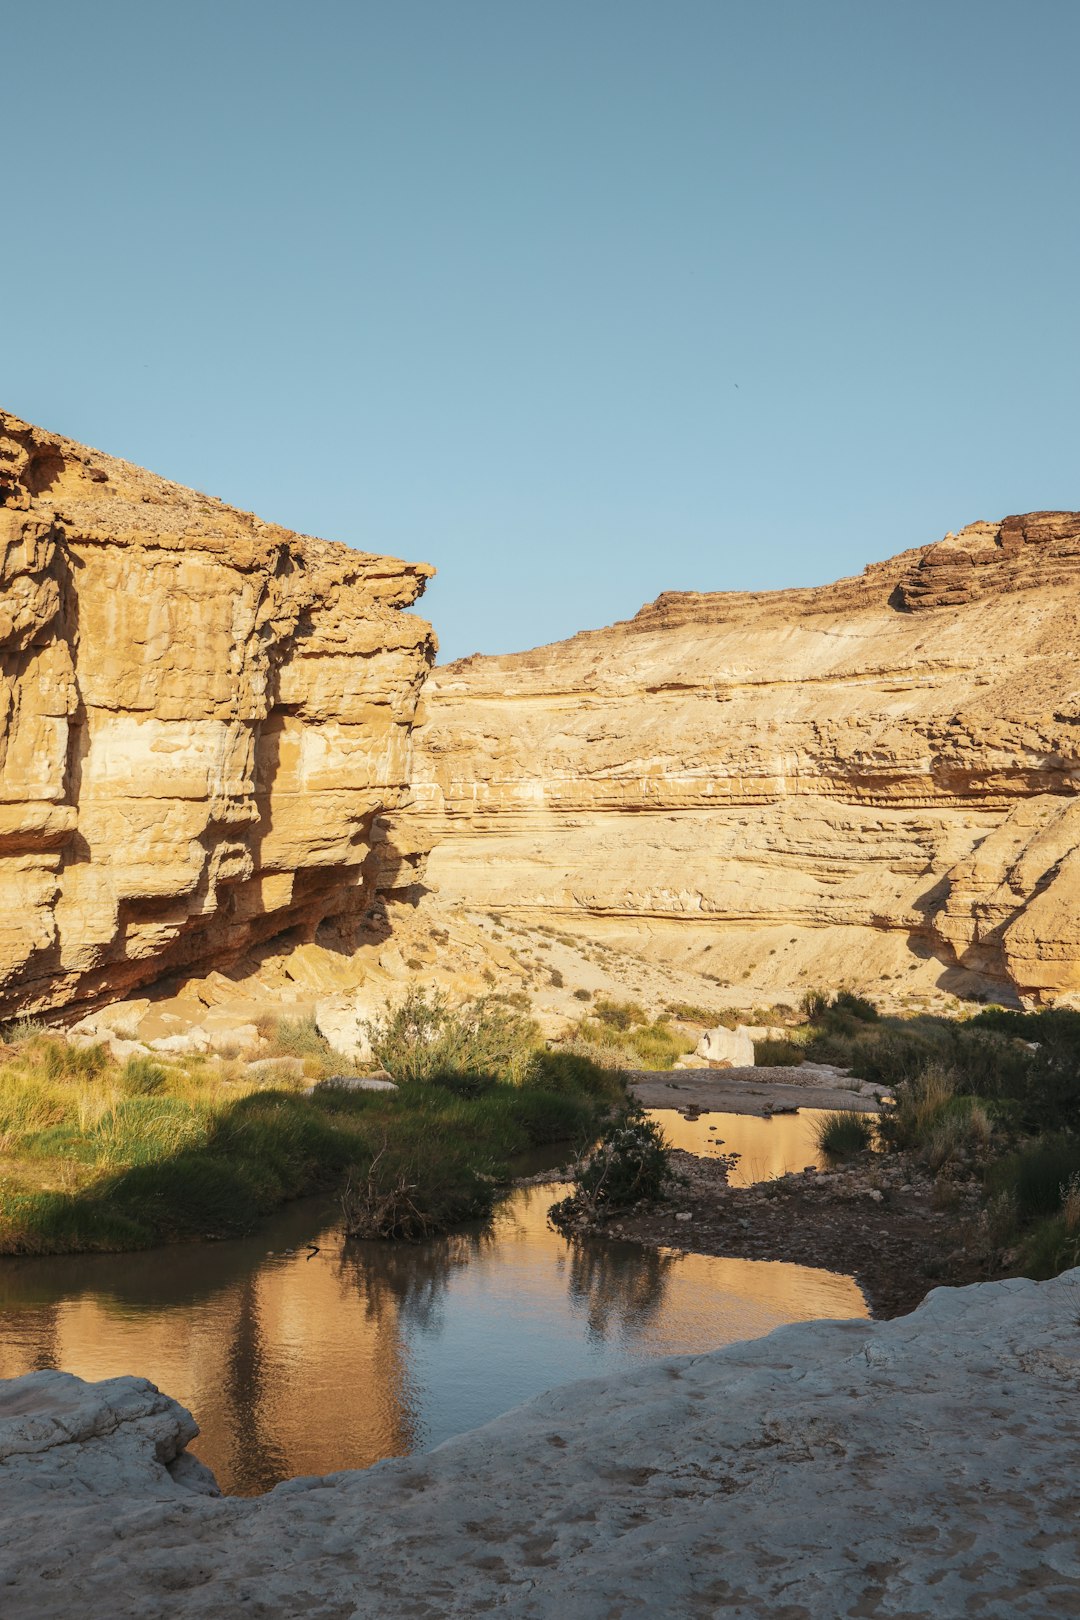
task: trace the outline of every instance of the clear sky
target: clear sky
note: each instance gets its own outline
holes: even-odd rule
[[[427,601],[447,656],[522,648],[629,615],[662,590],[770,587],[824,581],[973,520],[1039,507],[1080,507],[1080,3],[1072,0],[252,0],[1,0],[6,171],[0,220],[0,402],[25,417],[305,531],[437,564]]]

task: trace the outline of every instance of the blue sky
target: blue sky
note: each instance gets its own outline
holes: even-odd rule
[[[4,311],[0,401],[19,414],[299,529],[437,564],[427,603],[447,656],[522,648],[628,615],[664,589],[762,588],[824,581],[974,520],[1037,507],[1080,506],[1077,382],[1080,353],[1080,6],[1069,0],[532,0],[185,0],[184,5],[62,0],[45,8],[3,5],[7,158],[0,259]]]

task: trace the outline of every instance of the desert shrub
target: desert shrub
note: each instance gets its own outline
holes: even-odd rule
[[[956,1093],[956,1078],[950,1068],[938,1062],[929,1061],[912,1078],[901,1081],[894,1088],[895,1105],[882,1119],[882,1133],[889,1142],[901,1149],[923,1145],[940,1121]]]
[[[599,997],[594,1004],[594,1015],[602,1023],[619,1032],[626,1032],[636,1026],[648,1024],[648,1018],[641,1006],[633,1002],[617,1002],[605,997]]]
[[[553,968],[549,972],[548,978],[551,985],[556,988],[564,988],[564,979],[560,970]]]
[[[583,1002],[591,1001],[592,997],[592,993],[588,988],[577,988],[573,993],[575,998]]]
[[[815,1124],[815,1135],[818,1146],[823,1153],[832,1158],[848,1157],[864,1150],[871,1145],[875,1132],[873,1117],[865,1113],[847,1110],[828,1113]]]
[[[830,1004],[830,998],[828,993],[818,988],[810,988],[802,996],[800,1002],[800,1010],[808,1022],[817,1023],[821,1021]]]
[[[319,1057],[329,1053],[331,1049],[329,1043],[320,1033],[312,1016],[307,1016],[298,1019],[278,1018],[272,1027],[269,1037],[273,1055],[298,1057],[315,1056]]]
[[[527,1088],[537,1089],[556,1094],[573,1094],[614,1099],[625,1097],[625,1083],[620,1073],[597,1063],[594,1059],[575,1051],[538,1049],[531,1055],[522,1084]]]
[[[0,1025],[0,1042],[8,1045],[17,1046],[40,1037],[50,1035],[49,1025],[29,1017],[23,1017]]]
[[[964,1160],[990,1143],[993,1133],[993,1125],[985,1106],[978,1100],[967,1097],[957,1097],[945,1105],[935,1122],[928,1129],[922,1144],[925,1160],[932,1170],[937,1171],[949,1164]]]
[[[666,1022],[657,1020],[654,1024],[637,1027],[628,1033],[627,1040],[630,1047],[637,1057],[641,1067],[661,1071],[671,1069],[677,1059],[694,1048],[695,1042],[687,1036],[672,1030]]]
[[[990,1185],[994,1191],[1012,1194],[1020,1220],[1060,1213],[1074,1177],[1080,1174],[1080,1140],[1063,1134],[1053,1134],[1036,1139],[998,1161],[990,1172]]]
[[[848,990],[840,990],[833,999],[832,1008],[849,1015],[861,1022],[876,1022],[879,1017],[878,1009],[870,1000]]]
[[[1047,1031],[1049,1038],[1040,1044],[1037,1051],[1026,1054],[1020,1115],[1021,1127],[1032,1130],[1080,1131],[1080,1052],[1068,1034],[1051,1029]]]
[[[448,1074],[480,1076],[516,1083],[523,1076],[538,1033],[535,1024],[488,995],[454,1008],[443,993],[413,986],[401,1002],[367,1025],[374,1056],[396,1080],[404,1082],[441,1077],[444,1084]]]
[[[575,1192],[554,1206],[550,1215],[558,1222],[626,1209],[642,1202],[661,1199],[674,1178],[671,1171],[668,1144],[659,1125],[646,1119],[641,1110],[631,1110],[607,1128],[597,1145],[575,1168]]]
[[[778,1067],[797,1066],[802,1063],[806,1054],[804,1048],[794,1041],[777,1038],[765,1038],[754,1042],[755,1065],[765,1067]]]
[[[718,1027],[723,1017],[733,1015],[718,1015],[711,1010],[699,1005],[682,1002],[666,1003],[665,1010],[669,1016],[677,1020],[710,1028]]]

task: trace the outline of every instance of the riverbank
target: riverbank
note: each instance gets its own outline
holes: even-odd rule
[[[339,1074],[345,1062],[311,1031],[286,1026],[268,1045],[307,1047],[302,1056],[279,1052],[241,1065],[196,1055],[157,1063],[140,1057],[118,1063],[101,1045],[73,1045],[47,1032],[33,1032],[0,1051],[0,1256],[134,1250],[172,1242],[247,1234],[270,1211],[295,1198],[344,1188],[344,1224],[358,1236],[423,1237],[488,1212],[513,1160],[530,1149],[558,1142],[581,1145],[612,1106],[626,1100],[621,1079],[581,1060],[561,1065],[542,1051],[489,1052],[484,1066],[446,1067],[424,1079],[411,1075],[398,1085]],[[519,1045],[529,1030],[509,1030]]]
[[[623,1213],[588,1231],[660,1249],[723,1257],[790,1262],[854,1276],[877,1318],[891,1318],[913,1310],[933,1287],[981,1280],[985,1275],[985,1257],[973,1242],[977,1226],[977,1198],[970,1194],[963,1208],[935,1208],[934,1179],[908,1158],[791,1174],[745,1187],[729,1186],[725,1162],[673,1151],[670,1164],[683,1181],[667,1205]]]
[[[256,1612],[266,1620],[349,1614],[360,1620],[502,1612],[530,1620],[573,1615],[741,1613],[749,1620],[833,1620],[838,1613],[972,1614],[987,1620],[1049,1620],[1080,1611],[1071,1479],[1080,1431],[1075,1402],[1078,1271],[1045,1284],[1018,1281],[936,1292],[913,1314],[896,1321],[804,1323],[706,1355],[660,1360],[636,1371],[559,1388],[427,1454],[387,1461],[368,1471],[293,1480],[254,1500],[216,1498],[212,1480],[184,1451],[194,1428],[185,1410],[138,1378],[89,1385],[61,1373],[37,1373],[0,1388],[0,1568],[6,1620],[159,1620]]]

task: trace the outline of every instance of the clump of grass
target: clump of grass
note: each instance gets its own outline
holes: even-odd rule
[[[668,1015],[676,1020],[709,1028],[717,1027],[721,1017],[711,1010],[702,1006],[685,1002],[668,1002],[665,1008]]]
[[[314,1017],[310,1015],[295,1019],[280,1017],[273,1023],[269,1036],[272,1056],[316,1057],[320,1058],[329,1054],[331,1050],[329,1042],[319,1032]]]
[[[126,1094],[133,1096],[150,1096],[161,1091],[167,1083],[166,1071],[156,1062],[148,1058],[132,1057],[125,1063],[119,1078],[119,1085]]]
[[[599,996],[593,1004],[593,1017],[578,1024],[575,1036],[575,1046],[586,1054],[595,1054],[597,1062],[611,1066],[657,1070],[670,1070],[678,1057],[693,1049],[695,1042],[682,1032],[673,1030],[665,1016],[650,1022],[648,1015],[640,1005],[632,1001],[620,1002]]]
[[[843,1158],[852,1156],[869,1148],[873,1141],[875,1132],[873,1118],[865,1113],[848,1110],[827,1113],[815,1126],[816,1141],[821,1151],[830,1158]]]
[[[611,1029],[621,1032],[626,1032],[635,1027],[649,1024],[648,1015],[640,1005],[631,1001],[618,1002],[606,997],[599,997],[594,1004],[594,1014],[597,1020]]]
[[[916,1147],[923,1143],[941,1120],[944,1112],[956,1094],[956,1077],[952,1070],[942,1063],[930,1061],[906,1081],[896,1087],[896,1105],[888,1116],[887,1133],[891,1141],[902,1147]]]

